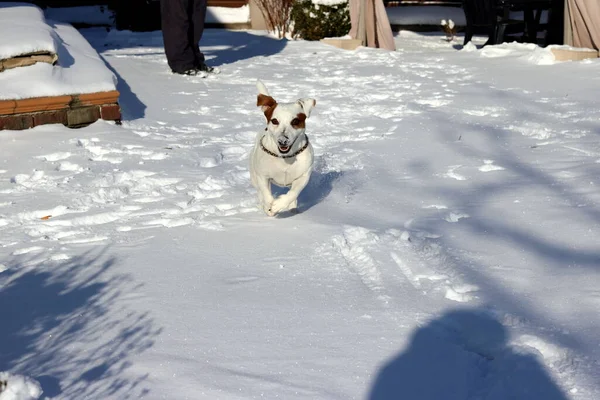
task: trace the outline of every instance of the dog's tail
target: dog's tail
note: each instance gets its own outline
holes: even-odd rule
[[[264,94],[262,95],[270,96],[268,90],[262,81],[259,80],[258,79],[256,84],[259,94]]]

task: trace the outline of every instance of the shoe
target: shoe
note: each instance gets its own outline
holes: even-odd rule
[[[193,76],[194,76],[198,75],[199,71],[195,68],[191,69],[190,69],[183,72],[184,75]]]
[[[218,74],[220,73],[220,69],[215,67],[208,66],[207,64],[203,63],[201,63],[195,68],[199,71],[209,74]]]
[[[173,70],[172,71],[173,74],[178,74],[182,75],[195,76],[200,74],[201,76],[203,73],[201,71],[196,68],[190,68],[192,69],[185,70],[181,72],[180,72]]]
[[[220,69],[206,65],[203,63],[193,68],[182,71],[184,72],[179,72],[172,70],[173,74],[174,73],[190,76],[198,76],[203,78],[211,74],[220,74]]]

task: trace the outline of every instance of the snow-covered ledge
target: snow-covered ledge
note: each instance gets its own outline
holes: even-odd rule
[[[91,123],[100,118],[119,121],[121,117],[120,108],[118,104],[119,93],[116,88],[117,78],[106,66],[98,54],[81,34],[69,24],[46,21],[40,9],[34,5],[22,3],[8,3],[0,6],[0,37],[4,38],[0,43],[0,50],[3,55],[18,55],[33,51],[38,52],[44,50],[55,54],[59,57],[56,63],[39,62],[32,65],[26,64],[0,72],[0,129],[25,129],[48,123],[61,123],[68,126],[80,126]],[[15,35],[14,29],[2,36],[1,30],[8,26],[25,27],[33,34]],[[2,21],[10,20],[10,24],[1,25]]]

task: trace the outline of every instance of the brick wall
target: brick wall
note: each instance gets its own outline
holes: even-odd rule
[[[100,119],[115,121],[120,124],[121,118],[121,112],[118,104],[101,105],[89,106],[72,109],[67,109],[26,113],[9,115],[0,115],[0,130],[18,130],[29,129],[39,125],[52,124],[61,124],[73,128],[85,126],[90,124]]]

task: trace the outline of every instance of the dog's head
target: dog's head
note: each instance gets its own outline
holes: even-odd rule
[[[277,144],[278,150],[281,154],[287,154],[300,136],[304,134],[306,125],[305,122],[310,115],[311,111],[316,104],[316,100],[311,98],[304,98],[292,103],[278,103],[274,98],[269,95],[268,91],[262,82],[258,81],[257,85],[259,93],[257,100],[257,106],[261,108],[267,120],[267,132]]]

